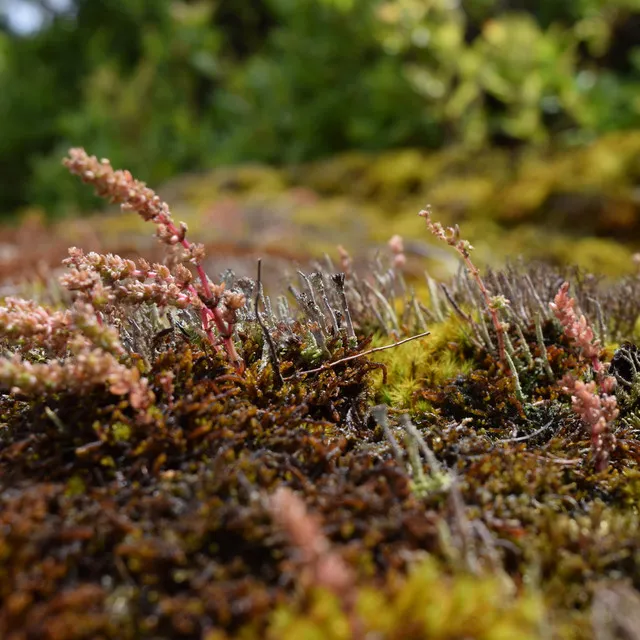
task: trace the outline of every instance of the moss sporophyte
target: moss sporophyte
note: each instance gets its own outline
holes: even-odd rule
[[[186,225],[174,223],[168,206],[145,184],[76,148],[64,163],[101,194],[152,223],[168,255],[163,263],[70,249],[60,289],[49,283],[40,299],[5,298],[0,310],[0,416],[0,637],[11,639],[260,638],[614,638],[618,629],[631,629],[640,596],[631,585],[640,584],[639,448],[640,358],[636,345],[640,282],[636,274],[608,282],[575,269],[521,262],[481,273],[457,227],[444,227],[422,211],[430,232],[456,249],[463,267],[443,281],[423,275],[424,257],[398,235],[369,258],[338,251],[339,269],[329,256],[293,272],[275,295],[265,291],[259,266],[257,279],[227,271],[215,283],[204,273],[204,248],[187,240]]]

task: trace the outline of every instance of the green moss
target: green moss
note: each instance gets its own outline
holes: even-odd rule
[[[86,490],[86,484],[82,477],[78,476],[73,476],[67,481],[66,495],[71,497],[83,495]]]
[[[468,337],[458,319],[451,316],[444,322],[430,326],[430,335],[418,341],[377,353],[374,359],[386,366],[387,380],[384,384],[379,377],[374,388],[381,401],[399,409],[411,408],[415,401],[417,392],[426,386],[437,387],[460,374],[467,374],[472,371],[474,363],[469,357],[469,346]],[[372,347],[389,345],[389,338],[379,335],[373,338]]]
[[[129,440],[131,436],[131,427],[127,424],[120,422],[116,422],[111,425],[111,431],[115,442],[125,442]]]
[[[544,607],[539,594],[519,593],[505,576],[482,576],[460,573],[450,576],[432,559],[424,559],[417,564],[406,579],[397,578],[385,589],[364,588],[358,593],[353,613],[346,613],[341,600],[327,591],[316,590],[307,604],[297,607],[281,607],[272,615],[266,630],[259,635],[248,628],[238,636],[247,639],[258,637],[291,640],[299,638],[341,640],[353,638],[354,628],[364,634],[375,634],[387,638],[429,638],[435,640],[465,637],[490,640],[509,640],[516,637],[531,640],[544,638]]]

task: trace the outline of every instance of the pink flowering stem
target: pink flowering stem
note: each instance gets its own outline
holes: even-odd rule
[[[117,202],[126,210],[136,211],[143,219],[152,221],[159,227],[158,235],[162,241],[170,245],[180,243],[189,254],[198,274],[206,300],[204,309],[201,313],[202,327],[213,346],[218,344],[211,330],[211,319],[220,334],[220,340],[231,362],[242,372],[244,365],[236,350],[232,339],[233,323],[225,321],[218,306],[206,275],[200,261],[203,254],[185,237],[186,227],[181,224],[179,229],[172,220],[169,206],[143,183],[133,178],[130,172],[122,170],[115,171],[107,159],[100,161],[94,156],[89,156],[84,149],[77,148],[69,150],[69,157],[63,162],[71,172],[80,176],[84,182],[93,184],[98,195],[110,198],[112,202]],[[187,285],[187,290],[193,295],[199,296],[193,285]]]

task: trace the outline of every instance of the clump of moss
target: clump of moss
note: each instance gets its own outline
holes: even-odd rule
[[[517,594],[514,586],[503,576],[478,576],[461,572],[449,577],[434,560],[424,559],[418,561],[407,577],[391,575],[385,589],[363,588],[358,594],[355,614],[360,622],[358,631],[363,634],[378,634],[386,638],[428,638],[441,639],[461,637],[486,638],[541,638],[544,626],[544,606],[538,594],[532,593]],[[292,640],[298,638],[347,640],[353,637],[351,624],[337,598],[326,591],[314,591],[304,603],[279,607],[273,612],[265,629],[259,631],[250,627],[243,629],[237,636],[248,639],[254,637]],[[226,636],[214,632],[208,637],[212,640],[221,640]]]
[[[408,409],[414,405],[421,389],[425,387],[436,388],[460,375],[470,374],[475,366],[471,344],[459,318],[450,315],[446,320],[431,326],[429,335],[416,344],[389,350],[376,355],[375,359],[386,366],[387,379],[384,383],[381,377],[376,379],[379,399],[397,409]],[[381,346],[388,343],[388,337],[377,335],[372,342],[372,347]]]

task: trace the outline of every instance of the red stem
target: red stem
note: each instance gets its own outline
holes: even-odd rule
[[[232,338],[232,325],[225,322],[221,315],[220,311],[216,306],[212,309],[208,307],[203,307],[201,311],[201,317],[204,331],[211,342],[215,345],[215,339],[211,331],[209,323],[209,316],[213,319],[229,359],[241,373],[244,369],[244,363],[235,348]],[[206,298],[211,299],[213,296],[206,274],[201,264],[195,262],[196,270],[202,285],[203,291]],[[161,222],[166,226],[170,233],[179,237],[181,233],[172,221],[166,219]],[[191,244],[187,239],[183,237],[180,242],[187,251],[191,251]],[[189,285],[188,289],[197,295],[197,292],[193,286]]]

